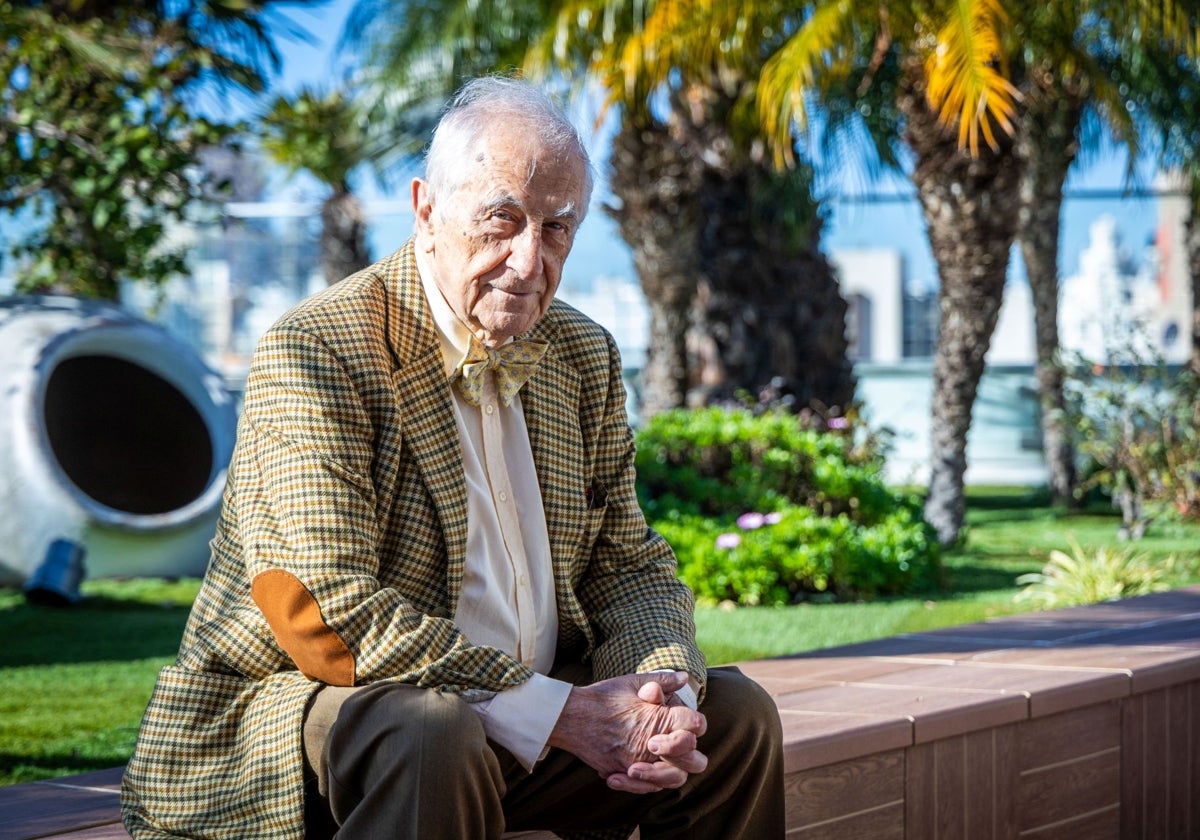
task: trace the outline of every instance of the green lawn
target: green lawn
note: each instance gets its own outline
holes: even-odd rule
[[[116,766],[126,761],[133,747],[142,710],[148,700],[157,670],[172,659],[199,581],[118,581],[85,582],[86,600],[74,609],[29,606],[18,591],[0,589],[0,708],[0,785]]]
[[[88,599],[73,609],[28,606],[18,591],[0,590],[0,785],[114,766],[127,760],[157,670],[172,660],[198,581],[91,581],[83,587]],[[1116,544],[1117,519],[1104,507],[1071,514],[1046,508],[1043,497],[1020,490],[974,489],[969,496],[968,532],[961,546],[945,554],[943,587],[914,597],[882,599],[867,603],[805,604],[781,608],[700,608],[697,612],[698,639],[712,664],[791,653],[969,622],[1017,611],[1015,577],[1041,568],[1050,549],[1066,549],[1071,535],[1085,548]],[[1162,560],[1172,553],[1185,560],[1174,583],[1200,581],[1200,527],[1159,522],[1135,548]]]

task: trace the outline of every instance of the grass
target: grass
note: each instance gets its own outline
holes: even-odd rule
[[[30,606],[16,590],[0,590],[0,682],[0,785],[112,767],[126,762],[133,748],[142,711],[149,698],[157,670],[172,661],[199,581],[91,581],[84,585],[86,600],[72,610]]]
[[[198,580],[89,581],[83,588],[87,599],[72,610],[30,606],[17,591],[0,589],[0,745],[0,785],[115,766],[127,761],[157,670],[173,660]],[[1067,549],[1070,534],[1086,549],[1115,544],[1119,518],[1103,506],[1072,514],[1050,508],[1041,494],[1002,488],[973,488],[969,495],[968,530],[960,545],[945,553],[943,587],[917,596],[856,603],[805,604],[780,608],[740,608],[702,607],[696,611],[698,640],[712,664],[799,652],[897,634],[972,622],[1032,608],[1014,603],[1017,576],[1041,569],[1052,549]],[[1160,522],[1135,547],[1159,561],[1172,554],[1185,560],[1177,565],[1174,585],[1200,581],[1200,527]]]

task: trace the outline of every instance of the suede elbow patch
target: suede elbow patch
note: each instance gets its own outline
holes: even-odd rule
[[[282,569],[268,569],[255,576],[251,585],[251,597],[265,617],[280,646],[292,659],[300,671],[311,679],[338,686],[353,686],[355,679],[355,661],[352,653],[340,636],[324,622],[317,600],[296,576]]]

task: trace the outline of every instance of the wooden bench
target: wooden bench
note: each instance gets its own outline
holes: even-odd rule
[[[891,840],[1102,838],[1200,838],[1200,586],[1116,602],[1012,617],[784,658],[740,664],[776,698],[785,733],[788,836],[805,840],[876,838]],[[0,839],[19,840],[47,837],[110,840],[126,837],[117,819],[120,769],[0,788]]]

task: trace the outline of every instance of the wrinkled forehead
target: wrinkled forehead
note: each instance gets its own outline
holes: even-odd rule
[[[554,212],[578,212],[585,191],[586,163],[573,149],[549,147],[535,136],[516,132],[494,132],[488,131],[478,138],[470,151],[457,191],[468,190],[475,201],[493,204],[524,196],[519,202],[546,201],[555,206]]]
[[[497,125],[479,133],[472,141],[469,151],[469,166],[481,172],[504,170],[513,175],[521,175],[529,182],[539,177],[558,178],[574,177],[586,167],[586,161],[573,144],[549,142],[538,134],[535,126]]]

